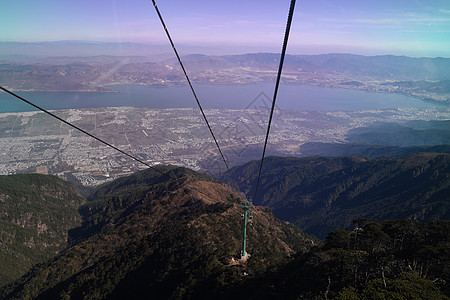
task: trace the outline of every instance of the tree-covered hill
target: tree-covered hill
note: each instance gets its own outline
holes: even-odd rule
[[[81,216],[78,212],[78,207],[85,201],[69,183],[52,176],[35,174],[20,174],[16,175],[0,176],[0,286],[17,279],[25,273],[34,264],[48,260],[67,246],[68,230],[81,224]]]
[[[250,257],[246,260],[239,260],[242,238],[242,198],[226,186],[216,182],[210,177],[187,169],[170,166],[158,166],[160,171],[169,175],[176,180],[149,169],[99,187],[88,202],[80,207],[83,223],[70,231],[70,246],[46,262],[35,265],[29,272],[13,283],[0,288],[0,299],[139,299],[143,298],[160,299],[426,299],[449,299],[450,261],[450,221],[422,223],[413,220],[391,220],[376,222],[363,218],[352,220],[350,229],[334,229],[322,243],[303,233],[295,226],[275,218],[268,208],[255,207],[248,229],[248,250]],[[362,157],[348,157],[335,160],[317,157],[309,159],[309,169],[303,171],[318,177],[329,176],[330,170],[341,171],[371,161]],[[410,167],[430,163],[431,155],[415,157],[413,161],[403,158],[403,164]],[[272,157],[270,165],[276,164],[281,168],[298,167],[296,159],[286,160]],[[40,189],[47,192],[55,190],[48,186]],[[317,166],[321,164],[321,168],[314,169],[311,160]]]
[[[309,252],[293,256],[290,261],[271,272],[244,282],[234,289],[229,298],[250,299],[330,299],[349,300],[408,299],[427,300],[450,299],[450,222],[445,221],[422,223],[411,220],[390,220],[379,223],[364,219],[357,219],[352,230],[338,229],[328,235],[323,245],[314,248]]]
[[[0,290],[0,298],[40,299],[81,298],[110,299],[137,298],[151,295],[151,299],[192,298],[200,299],[222,294],[234,283],[243,279],[257,276],[278,265],[290,256],[308,251],[315,242],[297,228],[274,217],[269,209],[256,207],[253,212],[254,217],[248,228],[248,250],[250,257],[246,262],[235,260],[240,254],[243,227],[241,198],[228,188],[213,181],[208,177],[183,168],[159,166],[160,171],[176,176],[178,180],[169,180],[166,176],[149,169],[100,187],[91,200],[80,209],[84,219],[83,224],[70,232],[71,246],[48,262],[36,266],[16,282]]]
[[[265,159],[258,194],[255,200],[256,204],[271,207],[275,215],[284,220],[292,222],[308,233],[323,238],[334,229],[351,226],[351,220],[363,217],[379,221],[391,219],[409,218],[421,221],[450,220],[450,154],[420,153],[402,157],[382,157],[371,159],[362,156],[289,158],[277,157],[269,157]],[[231,169],[239,182],[240,189],[249,196],[253,196],[260,161],[252,161],[242,166]]]

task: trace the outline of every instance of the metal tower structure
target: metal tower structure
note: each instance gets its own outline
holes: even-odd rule
[[[244,202],[241,206],[244,210],[243,218],[244,218],[243,240],[241,255],[241,259],[246,259],[247,257],[246,247],[247,231],[247,224],[253,219],[253,215],[252,213],[253,205],[251,197],[248,201]]]

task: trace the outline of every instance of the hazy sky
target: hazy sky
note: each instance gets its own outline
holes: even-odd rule
[[[297,0],[289,49],[289,53],[317,53],[346,52],[364,54],[391,54],[417,56],[439,56],[450,57],[450,0]],[[45,41],[68,40],[123,41],[163,44],[168,42],[150,0],[39,0],[3,1],[0,11],[0,41]],[[211,0],[161,0],[157,3],[176,44],[184,44],[234,49],[270,51],[280,51],[290,0],[229,0],[225,1]]]

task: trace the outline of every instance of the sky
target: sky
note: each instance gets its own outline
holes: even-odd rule
[[[288,50],[290,54],[351,53],[369,55],[387,54],[436,57],[450,57],[450,0],[297,0],[291,32]],[[163,45],[168,42],[153,6],[151,0],[64,0],[15,0],[2,3],[0,14],[0,41],[28,42],[70,40],[104,41],[113,42],[132,42]],[[157,5],[176,44],[216,48],[231,52],[255,52],[280,51],[284,33],[290,0],[230,0],[226,1],[210,0],[158,0]]]

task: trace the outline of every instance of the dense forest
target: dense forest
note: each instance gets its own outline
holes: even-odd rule
[[[0,176],[0,286],[17,279],[27,271],[34,264],[48,260],[67,246],[68,230],[81,224],[82,218],[78,211],[78,207],[85,201],[70,184],[54,176],[34,174],[17,174],[19,175]]]
[[[446,221],[427,223],[421,223],[411,220],[390,220],[379,223],[364,219],[356,219],[352,230],[337,229],[330,233],[323,244],[306,253],[299,254],[291,258],[279,268],[262,276],[245,281],[237,293],[252,299],[267,297],[277,299],[432,299],[449,299],[450,293],[449,283],[450,277],[450,222]]]

